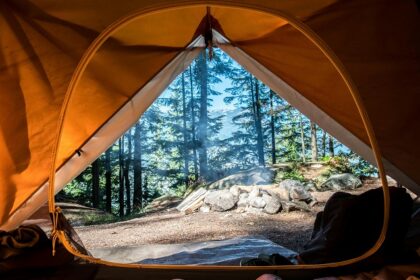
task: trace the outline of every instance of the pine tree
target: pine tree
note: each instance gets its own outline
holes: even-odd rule
[[[197,136],[198,145],[199,163],[199,169],[200,175],[205,181],[208,177],[208,169],[207,146],[207,140],[208,118],[208,80],[207,57],[205,49],[199,56],[197,63],[199,69],[200,77],[200,110],[198,127]]]
[[[124,216],[124,167],[124,157],[123,153],[124,149],[124,136],[119,139],[119,143],[118,147],[119,147],[118,153],[119,157],[118,156],[119,162],[119,210],[119,216],[122,217]]]
[[[318,154],[317,137],[317,130],[316,125],[315,123],[311,121],[310,123],[311,133],[311,160],[314,162],[316,162],[318,158]]]
[[[124,167],[123,173],[126,192],[126,202],[125,200],[126,208],[126,215],[130,215],[131,213],[131,189],[129,172],[131,163],[132,151],[132,141],[131,128],[125,135],[127,139],[128,144],[127,151],[125,154]]]
[[[106,198],[105,209],[108,213],[112,213],[112,185],[111,178],[112,174],[111,165],[111,153],[112,147],[105,152],[105,188]]]
[[[274,93],[271,89],[270,91],[270,124],[271,144],[271,154],[272,164],[276,164],[276,132],[275,128],[276,118],[276,114],[274,108],[274,100],[273,102],[274,97]]]
[[[198,179],[198,158],[197,149],[196,128],[196,121],[195,108],[194,103],[195,105],[194,90],[193,81],[194,79],[192,70],[192,66],[190,65],[188,69],[189,73],[190,83],[190,99],[191,121],[191,140],[192,144],[191,144],[193,151],[193,158],[194,176],[194,180],[197,181]]]
[[[133,172],[134,181],[133,202],[133,210],[137,211],[141,209],[143,205],[142,204],[142,161],[141,156],[142,158],[142,149],[140,134],[141,136],[141,121],[139,121],[135,124],[134,135],[134,139]]]
[[[332,136],[330,134],[329,139],[329,153],[330,157],[334,157],[335,156],[334,145],[334,140]]]
[[[100,159],[96,159],[92,164],[92,169],[91,167],[92,175],[92,182],[91,180],[92,186],[92,204],[93,208],[99,208],[99,167],[100,169],[99,163]]]
[[[301,113],[299,116],[300,125],[301,137],[302,157],[302,162],[306,162],[306,149],[305,138],[304,125]]]
[[[264,153],[264,145],[263,130],[262,126],[261,107],[259,84],[260,83],[255,77],[254,79],[255,89],[253,92],[254,94],[253,99],[254,105],[253,103],[254,110],[253,108],[255,127],[257,135],[257,148],[256,146],[258,153],[258,164],[261,166],[265,166]]]
[[[225,90],[231,95],[224,98],[225,103],[237,105],[240,109],[239,113],[232,118],[233,124],[237,127],[237,131],[233,132],[230,141],[233,150],[232,152],[235,158],[241,161],[241,168],[248,168],[254,164],[265,165],[264,154],[264,142],[261,111],[261,94],[259,82],[242,68],[234,65],[229,71],[228,76],[232,82],[232,87]]]
[[[189,184],[189,162],[188,141],[187,120],[188,116],[187,107],[187,96],[185,84],[185,76],[183,72],[181,77],[182,85],[182,112],[183,128],[182,126],[183,134],[183,147],[184,167],[184,181],[187,188]]]

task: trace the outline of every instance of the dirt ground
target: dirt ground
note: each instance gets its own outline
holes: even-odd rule
[[[240,213],[233,211],[224,212],[196,213],[186,215],[173,208],[147,215],[143,217],[117,223],[88,226],[80,226],[75,228],[87,248],[93,248],[119,246],[130,246],[144,244],[168,244],[216,240],[220,240],[242,236],[263,236],[283,246],[298,252],[302,250],[305,243],[309,240],[317,211],[322,211],[326,201],[334,192],[315,193],[316,199],[321,202],[314,207],[311,213],[296,211],[287,213],[283,212],[274,215],[262,214]],[[367,184],[352,193],[357,194],[377,186],[372,184]]]
[[[75,228],[87,248],[91,248],[145,244],[167,244],[214,240],[221,240],[241,236],[252,236],[259,235],[264,236],[277,243],[293,250],[300,250],[310,236],[315,213],[294,212],[286,213],[280,213],[275,215],[261,214],[235,213],[234,211],[221,213],[214,212],[210,213],[196,213],[185,215],[173,209],[172,210],[156,213],[143,217],[119,223],[79,227]]]

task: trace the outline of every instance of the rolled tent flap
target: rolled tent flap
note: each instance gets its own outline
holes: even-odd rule
[[[96,37],[108,26],[123,16],[138,11],[140,16],[113,34],[101,47],[90,62],[70,100],[63,125],[62,140],[57,159],[57,168],[64,168],[74,161],[84,162],[85,167],[93,158],[78,160],[74,152],[87,145],[117,116],[116,112],[131,104],[130,99],[152,81],[156,85],[155,77],[180,57],[197,36],[197,31],[209,4],[219,32],[253,59],[268,69],[363,143],[369,145],[364,128],[353,101],[342,80],[320,51],[276,13],[285,14],[302,20],[320,36],[348,69],[359,90],[373,124],[384,157],[401,172],[401,176],[413,190],[418,190],[419,177],[420,149],[414,145],[420,138],[418,108],[420,108],[419,86],[420,61],[419,20],[414,1],[320,1],[231,1],[125,1],[71,0],[59,4],[51,0],[35,1],[0,1],[0,88],[1,92],[0,141],[0,228],[7,229],[17,225],[46,200],[41,191],[45,188],[58,118],[69,81],[84,52]],[[82,164],[75,168],[68,167],[63,180],[57,180],[56,191],[81,170]],[[116,135],[103,134],[101,139],[115,140]],[[152,99],[139,104],[148,105]],[[184,63],[192,57],[183,58]],[[27,209],[19,214],[18,209]]]

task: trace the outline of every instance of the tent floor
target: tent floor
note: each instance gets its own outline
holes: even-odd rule
[[[27,279],[44,280],[61,279],[65,280],[76,279],[84,280],[91,279],[99,280],[118,279],[157,279],[155,280],[182,279],[188,280],[195,279],[205,280],[216,279],[255,279],[265,273],[270,273],[278,275],[285,279],[313,279],[323,277],[345,275],[350,275],[345,279],[361,279],[360,274],[354,275],[355,267],[348,267],[337,269],[297,270],[286,270],[278,271],[270,270],[268,266],[266,271],[257,270],[231,271],[222,270],[218,271],[212,270],[172,270],[150,269],[134,269],[111,267],[93,264],[72,264],[69,265],[46,269],[37,269],[12,271],[4,274],[0,274],[1,279],[19,280]],[[407,279],[408,276],[413,275],[420,276],[420,261],[419,263],[404,265],[395,265],[383,267],[374,271],[363,273],[364,279],[371,279],[375,276],[380,276],[380,279]]]

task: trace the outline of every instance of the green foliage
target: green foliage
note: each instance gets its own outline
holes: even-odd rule
[[[347,155],[351,171],[354,175],[361,177],[373,176],[377,176],[378,172],[377,168],[372,165],[368,162],[356,154],[350,151],[351,152]]]
[[[375,175],[377,174],[377,169],[365,160],[356,154],[351,151],[347,153],[340,153],[340,155],[332,158],[328,157],[327,163],[330,167],[328,174],[323,174],[324,176],[328,176],[332,174],[345,173],[351,173],[359,177],[363,177]]]
[[[290,179],[297,180],[303,182],[305,181],[305,179],[300,168],[300,164],[296,162],[293,162],[291,165],[290,169],[288,169],[284,171],[278,172],[278,174],[276,177],[275,181],[279,182],[286,179]]]
[[[343,155],[342,155],[331,158],[328,162],[329,167],[330,165],[330,172],[331,174],[344,173],[351,173],[352,171],[350,164],[350,163],[347,157]]]
[[[333,158],[331,156],[327,155],[321,157],[320,156],[319,161],[324,162],[328,162]]]

